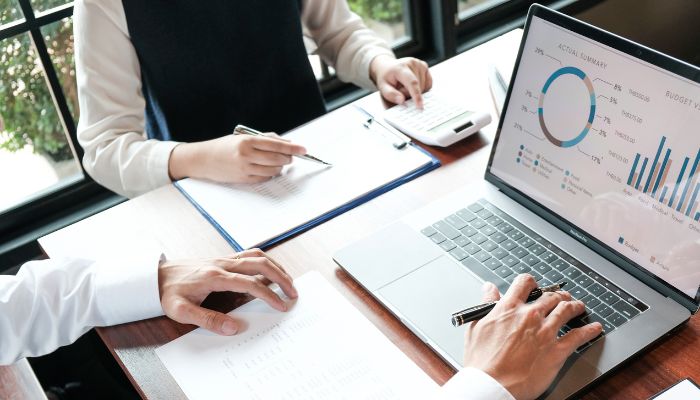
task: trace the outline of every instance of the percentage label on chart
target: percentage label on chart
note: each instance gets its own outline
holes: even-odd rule
[[[601,129],[601,130],[598,131],[598,134],[602,137],[607,137],[607,133],[606,131]]]
[[[536,46],[535,53],[540,55],[544,55],[544,51],[541,48],[537,47]]]
[[[524,105],[523,106],[522,104],[521,109],[523,112],[528,112],[528,107]]]
[[[515,129],[519,131],[522,131],[523,129],[522,125],[518,123],[515,123],[514,126]]]
[[[592,161],[597,164],[600,165],[601,163],[601,158],[597,156],[591,156]]]
[[[534,97],[532,91],[530,90],[526,90],[525,93],[526,97],[532,98]]]
[[[622,88],[620,84],[615,84],[614,86],[614,90],[620,92],[621,92]]]
[[[610,100],[610,103],[614,104],[618,104],[618,101],[616,97],[610,97],[609,102]]]
[[[611,124],[611,121],[609,117],[604,117],[604,122],[607,124]]]

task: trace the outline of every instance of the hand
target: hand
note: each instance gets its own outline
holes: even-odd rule
[[[301,155],[306,154],[306,149],[269,133],[270,137],[261,137],[242,135],[228,135],[220,138],[202,142],[180,144],[173,149],[169,162],[169,171],[172,181],[188,177],[201,178],[226,183],[259,183],[270,179],[280,174],[284,166],[292,162],[292,155]]]
[[[495,285],[488,282],[485,286],[484,302],[500,300],[493,310],[484,318],[470,324],[465,333],[465,353],[464,366],[477,368],[487,373],[501,384],[518,400],[533,399],[543,393],[552,382],[568,357],[580,346],[598,336],[602,330],[602,326],[597,322],[572,330],[562,337],[557,339],[558,331],[566,322],[583,312],[586,308],[582,302],[573,300],[567,292],[546,293],[538,300],[529,304],[525,303],[528,294],[538,286],[533,277],[526,274],[519,275],[501,300]]]
[[[266,285],[271,281],[278,284],[289,298],[297,298],[297,292],[290,277],[281,266],[257,248],[239,253],[235,256],[196,261],[165,261],[160,265],[158,273],[159,289],[162,307],[166,315],[177,322],[196,325],[222,335],[234,335],[240,330],[240,323],[228,315],[200,307],[201,302],[211,293],[226,291],[246,293],[261,299],[279,311],[287,311],[287,304]]]
[[[409,97],[414,99],[418,108],[423,108],[423,100],[422,93],[429,91],[432,86],[432,78],[428,66],[425,62],[411,57],[398,59],[398,60],[385,55],[381,55],[374,58],[370,65],[370,77],[376,85],[384,99],[395,104],[401,104]]]

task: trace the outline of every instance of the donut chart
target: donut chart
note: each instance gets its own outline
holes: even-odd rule
[[[581,142],[587,135],[592,125],[595,116],[596,104],[596,98],[592,83],[590,79],[581,69],[572,66],[568,66],[559,69],[550,75],[542,89],[539,98],[538,110],[539,124],[545,136],[550,142],[556,146],[565,148],[574,146]],[[558,78],[569,73],[580,78],[588,90],[590,97],[590,107],[588,119],[586,124],[578,135],[572,139],[566,140],[561,140],[551,133],[546,125],[544,117],[544,101],[548,90],[554,81]]]

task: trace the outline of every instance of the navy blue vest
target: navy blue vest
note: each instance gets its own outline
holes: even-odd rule
[[[140,64],[145,101],[146,131],[150,138],[191,142],[221,137],[232,132],[236,124],[244,124],[263,131],[285,132],[325,113],[325,105],[303,44],[300,2],[292,0],[123,0],[128,30]]]

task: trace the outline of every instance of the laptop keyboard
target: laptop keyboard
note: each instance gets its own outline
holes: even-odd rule
[[[512,217],[485,200],[482,199],[425,228],[420,231],[451,256],[484,280],[494,283],[503,294],[518,274],[527,273],[533,276],[541,287],[566,281],[565,289],[576,299],[583,301],[586,306],[586,312],[568,322],[560,331],[560,336],[572,329],[597,321],[603,325],[603,335],[613,331],[648,308],[647,306],[517,221]],[[601,336],[580,347],[577,351],[584,350]]]

